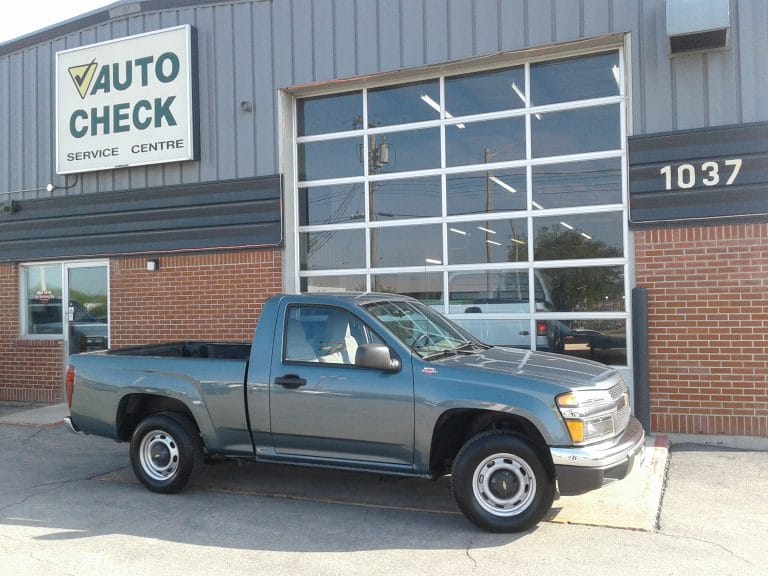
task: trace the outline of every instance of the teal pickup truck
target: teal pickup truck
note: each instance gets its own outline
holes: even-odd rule
[[[644,430],[631,414],[627,386],[617,371],[599,363],[557,355],[486,345],[415,299],[390,294],[346,293],[275,296],[266,302],[252,344],[182,342],[72,355],[66,378],[71,429],[130,443],[130,461],[137,478],[151,491],[177,493],[196,475],[208,455],[434,479],[450,473],[455,500],[468,519],[485,531],[512,532],[530,529],[548,512],[557,493],[577,495],[626,476],[644,452]]]

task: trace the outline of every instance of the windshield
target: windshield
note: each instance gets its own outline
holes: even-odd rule
[[[397,338],[422,358],[434,357],[482,345],[465,331],[428,307],[418,302],[400,301],[388,301],[366,305],[366,309],[388,328]]]

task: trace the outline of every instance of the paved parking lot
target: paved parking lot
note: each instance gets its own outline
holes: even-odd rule
[[[445,481],[384,480],[377,477],[252,464],[225,463],[207,467],[198,482],[183,494],[171,496],[152,494],[136,483],[127,469],[127,446],[102,439],[72,435],[61,425],[42,427],[0,424],[0,546],[3,574],[129,574],[134,575],[191,574],[498,574],[502,572],[537,574],[569,573],[610,574],[764,574],[768,561],[768,505],[765,498],[768,453],[731,450],[682,444],[672,448],[657,529],[644,530],[564,523],[556,517],[520,535],[490,535],[473,528],[453,506]],[[590,507],[610,506],[607,501],[590,503]]]

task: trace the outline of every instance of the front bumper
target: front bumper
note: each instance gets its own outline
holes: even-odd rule
[[[589,446],[571,447],[559,447],[549,448],[555,467],[559,492],[563,495],[577,495],[599,488],[607,483],[621,479],[627,476],[635,464],[641,462],[644,454],[645,440],[645,433],[639,421],[633,416],[623,434],[617,438]]]

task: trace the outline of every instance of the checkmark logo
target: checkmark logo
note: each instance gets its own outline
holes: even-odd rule
[[[72,80],[82,99],[84,99],[89,90],[97,67],[96,61],[95,59],[88,64],[73,66],[67,69]]]

